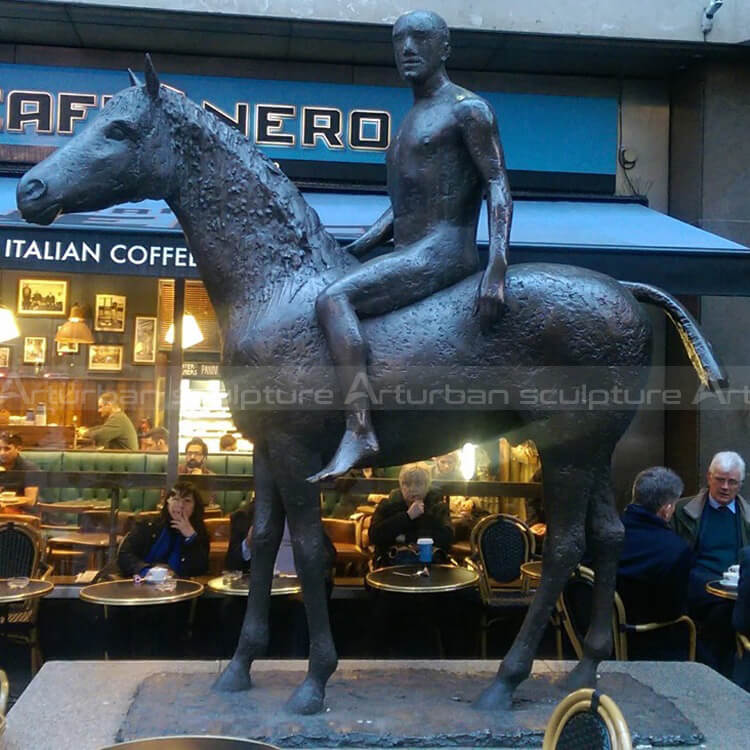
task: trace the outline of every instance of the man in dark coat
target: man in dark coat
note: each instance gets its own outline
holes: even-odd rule
[[[750,506],[739,493],[745,477],[745,462],[736,452],[725,451],[716,454],[711,461],[707,475],[707,486],[694,497],[681,500],[678,504],[673,519],[674,528],[694,550],[694,562],[691,572],[688,591],[689,613],[699,628],[698,647],[698,658],[724,674],[731,675],[734,640],[734,633],[731,622],[733,605],[731,601],[713,596],[706,591],[706,582],[720,578],[730,565],[738,564],[740,549],[750,543]]]
[[[665,622],[675,619],[686,612],[688,582],[692,561],[692,552],[688,544],[670,528],[669,523],[683,488],[682,480],[672,471],[664,467],[652,467],[641,472],[634,481],[632,492],[632,503],[627,506],[622,518],[625,529],[624,545],[618,568],[617,589],[625,606],[628,623]],[[654,631],[658,635],[639,638],[647,649],[649,658],[666,658],[679,655],[671,646],[675,645],[674,631]]]
[[[740,557],[740,574],[738,588],[738,596],[733,611],[733,625],[736,631],[750,639],[750,545],[742,549]],[[733,678],[734,682],[750,692],[750,652],[744,650],[742,655],[736,662]]]

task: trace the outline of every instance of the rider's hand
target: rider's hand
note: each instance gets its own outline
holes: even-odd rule
[[[505,305],[504,287],[505,283],[505,268],[498,267],[494,268],[488,267],[485,271],[481,280],[475,313],[478,312],[480,317],[480,326],[483,333],[488,333],[499,320]]]
[[[424,514],[424,501],[413,501],[407,510],[407,514],[411,520],[414,520],[420,516]]]

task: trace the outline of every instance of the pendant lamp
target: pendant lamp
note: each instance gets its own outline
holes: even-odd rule
[[[93,335],[85,320],[87,316],[87,308],[76,303],[72,307],[67,321],[59,327],[55,336],[55,341],[60,343],[79,344],[93,344],[94,340]]]
[[[0,304],[0,343],[12,340],[20,336],[20,332],[14,315],[11,309],[5,306]]]

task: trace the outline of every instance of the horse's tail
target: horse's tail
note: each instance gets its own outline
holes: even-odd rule
[[[716,358],[708,341],[702,332],[697,322],[681,303],[665,291],[651,285],[634,282],[621,281],[622,286],[628,289],[638,301],[652,304],[662,309],[675,325],[687,354],[702,384],[715,392],[728,386],[728,379],[724,370]]]

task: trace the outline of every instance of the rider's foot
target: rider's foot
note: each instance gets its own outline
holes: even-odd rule
[[[331,462],[323,469],[315,475],[308,477],[308,481],[313,483],[339,476],[345,473],[357,465],[367,465],[370,459],[375,457],[379,451],[378,441],[372,428],[362,432],[347,429]]]

